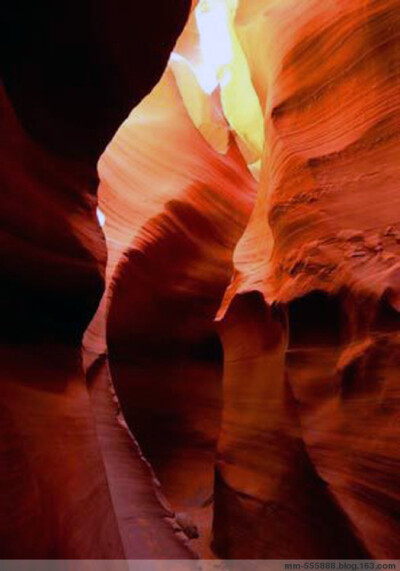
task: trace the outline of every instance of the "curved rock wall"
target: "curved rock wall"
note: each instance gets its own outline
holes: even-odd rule
[[[252,164],[241,137],[248,132],[239,108],[255,98],[230,101],[232,94],[222,87],[209,96],[201,93],[182,56],[196,66],[201,58],[198,31],[191,17],[166,74],[151,95],[130,116],[104,154],[100,166],[102,181],[100,196],[110,254],[108,304],[107,333],[113,379],[125,415],[174,508],[191,514],[203,537],[195,548],[208,557],[208,507],[212,506],[214,553],[227,558],[397,557],[398,549],[398,469],[395,377],[398,366],[398,214],[397,201],[399,121],[399,4],[396,0],[340,2],[257,0],[237,3],[234,26],[264,118],[265,142],[261,162]],[[221,382],[221,352],[212,320],[231,274],[232,278],[217,315],[224,362]],[[105,339],[98,321],[90,335]],[[256,185],[257,199],[248,224]]]
[[[169,68],[154,91],[133,111],[105,152],[100,163],[101,182],[100,205],[106,217],[105,228],[110,254],[108,272],[110,279],[107,319],[107,340],[112,378],[125,418],[151,465],[180,521],[191,521],[198,529],[202,552],[208,554],[210,515],[213,494],[215,450],[220,424],[222,363],[222,352],[213,320],[232,272],[232,252],[247,222],[254,198],[256,185],[233,140],[225,154],[215,150],[197,129],[185,106],[177,81]],[[101,328],[93,328],[91,339],[95,341]]]
[[[250,222],[234,253],[235,273],[220,312],[225,359],[223,426],[220,438],[214,521],[215,550],[229,557],[248,555],[270,557],[357,557],[390,558],[399,556],[399,470],[396,381],[399,361],[398,313],[399,215],[397,188],[399,179],[400,29],[400,5],[398,1],[317,2],[306,0],[299,2],[240,3],[236,22],[260,100],[265,102],[265,146],[257,203]],[[275,364],[281,335],[268,317],[258,324],[260,313],[287,313],[287,348],[281,348],[279,367]],[[241,311],[243,295],[258,292],[266,302],[264,310]],[[301,461],[284,438],[302,444]],[[246,402],[250,416],[238,413]],[[283,386],[290,395],[291,410]],[[274,338],[271,347],[264,338]]]
[[[83,333],[96,310],[103,290],[106,259],[105,240],[96,217],[98,175],[96,165],[101,152],[130,110],[147,94],[158,80],[189,11],[190,2],[161,0],[152,3],[71,1],[39,2],[7,2],[2,6],[0,64],[2,84],[0,94],[1,137],[0,182],[2,203],[0,211],[1,325],[0,409],[1,437],[0,489],[1,503],[0,528],[0,556],[4,558],[123,559],[128,551],[121,538],[118,519],[122,514],[114,508],[114,496],[110,495],[102,448],[105,440],[99,440],[79,350]],[[163,555],[178,558],[188,556],[188,551],[180,547]],[[150,543],[137,555],[148,558],[156,554]],[[134,521],[130,533],[140,528],[140,521]]]

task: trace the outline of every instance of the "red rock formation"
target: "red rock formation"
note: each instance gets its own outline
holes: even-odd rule
[[[386,301],[378,302],[373,298],[363,298],[358,292],[344,293],[336,297],[328,297],[321,293],[315,292],[289,304],[290,321],[304,322],[304,313],[312,316],[305,331],[303,326],[294,327],[287,360],[289,376],[301,413],[303,438],[315,467],[355,529],[372,558],[396,558],[399,552],[397,507],[399,490],[397,473],[399,460],[395,443],[399,436],[397,422],[398,408],[396,404],[398,367],[400,362],[398,331],[400,318]]]
[[[328,487],[317,471],[304,440],[302,417],[287,368],[287,325],[284,307],[266,305],[261,295],[254,293],[235,297],[220,327],[224,350],[224,379],[222,423],[219,441],[215,489],[214,536],[213,546],[217,553],[227,559],[280,558],[363,558],[367,552],[358,538],[350,521],[341,510]]]
[[[232,272],[232,250],[245,226],[254,197],[255,184],[233,140],[226,155],[216,151],[198,131],[186,109],[174,76],[169,70],[155,89],[133,112],[109,146],[100,163],[101,184],[100,205],[106,217],[105,229],[110,251],[109,268],[111,298],[108,317],[107,332],[112,378],[126,419],[155,471],[172,506],[179,513],[190,514],[201,529],[201,541],[205,545],[213,491],[215,448],[219,428],[221,400],[221,351],[213,320]],[[97,338],[94,332],[88,342]]]
[[[242,144],[248,129],[222,92],[222,109],[215,115],[186,76],[168,74],[125,124],[101,160],[102,207],[106,215],[106,233],[112,254],[109,274],[112,294],[108,326],[111,368],[124,413],[175,508],[189,511],[211,493],[214,442],[218,431],[218,409],[223,408],[216,466],[213,549],[223,557],[394,557],[398,552],[395,504],[399,490],[386,465],[398,471],[398,458],[389,440],[398,441],[393,422],[397,410],[392,376],[397,369],[396,317],[398,257],[395,185],[398,178],[397,153],[399,89],[398,78],[398,2],[321,3],[308,0],[300,2],[238,2],[234,26],[250,68],[252,81],[265,116],[265,141],[256,208],[234,254],[235,273],[219,313],[224,355],[223,397],[215,388],[219,382],[219,352],[211,319],[229,274],[231,252],[248,215],[253,184],[242,186],[228,172],[246,169],[242,156],[250,158]],[[199,38],[191,18],[177,49],[196,64],[201,56],[194,44]],[[242,219],[236,231],[226,225],[221,199]],[[226,123],[237,142],[224,158]],[[195,103],[188,106],[185,88]],[[157,140],[152,133],[161,131],[165,137]],[[201,417],[209,428],[198,428]],[[190,511],[201,520],[201,511]],[[216,130],[208,127],[211,116]],[[218,243],[229,239],[223,250]]]
[[[399,221],[396,188],[399,177],[399,40],[400,6],[398,1],[321,3],[307,0],[300,2],[240,3],[237,25],[251,68],[254,84],[265,107],[266,142],[257,203],[252,219],[235,252],[236,273],[221,310],[225,358],[224,421],[220,439],[219,478],[216,483],[215,548],[232,558],[243,555],[238,538],[248,554],[289,557],[334,556],[351,557],[364,553],[375,558],[399,557],[400,550],[398,520],[399,495],[398,476],[399,470],[396,381],[399,359],[397,306],[399,245],[396,241]],[[287,307],[289,344],[278,375],[273,364],[280,335],[276,335],[270,349],[263,339],[270,317],[258,326],[259,312],[239,314],[236,307],[245,292],[259,292],[265,298],[267,316],[278,306]],[[302,506],[310,485],[302,475],[303,465],[282,441],[294,431],[295,415],[298,419],[295,434],[302,442],[314,475],[313,493]],[[271,544],[271,502],[282,516],[277,524],[280,539]],[[287,397],[282,387],[284,370],[296,409],[286,421]],[[248,402],[248,420],[235,411],[238,403]],[[227,530],[222,521],[233,514],[231,528]],[[321,511],[313,522],[313,511],[319,504]],[[329,536],[332,529],[347,542]],[[318,487],[323,490],[323,500],[314,495]],[[264,390],[268,401],[259,410]],[[270,452],[271,443],[277,443],[275,455]],[[259,460],[263,452],[267,455],[265,465]],[[302,535],[311,528],[311,536]]]
[[[0,63],[3,86],[0,93],[1,135],[0,181],[2,193],[0,241],[2,280],[0,307],[2,316],[1,381],[1,477],[0,556],[7,558],[123,558],[126,552],[115,513],[96,429],[79,351],[82,335],[98,304],[103,288],[106,253],[104,238],[96,218],[97,158],[123,119],[158,80],[189,10],[189,2],[163,1],[139,5],[124,0],[112,3],[106,1],[92,2],[7,2],[2,13]],[[165,548],[164,557],[188,556],[187,550]],[[149,542],[137,555],[151,558],[156,552]],[[132,524],[131,532],[140,527],[138,522]],[[154,522],[160,519],[154,510]]]
[[[248,59],[260,75],[260,65],[268,62],[265,126],[267,140],[258,204],[251,223],[235,254],[239,273],[244,266],[239,291],[246,291],[254,287],[274,299],[285,302],[313,290],[336,292],[343,287],[355,288],[379,296],[392,284],[395,289],[398,246],[396,242],[396,197],[393,192],[399,174],[397,161],[399,125],[397,114],[399,102],[398,67],[398,29],[399,7],[396,1],[325,4],[306,1],[291,3],[271,2],[267,9],[254,3],[253,11],[242,3],[238,28],[267,39],[257,56],[248,48]],[[262,232],[265,248],[253,248],[254,240],[261,240]]]
[[[128,559],[185,559],[193,557],[185,545],[187,539],[176,522],[173,512],[169,506],[148,462],[144,457],[133,435],[129,432],[115,400],[115,394],[112,390],[107,360],[104,354],[89,364],[87,374],[89,391],[109,489],[113,508],[115,512],[122,543],[124,556]]]
[[[112,5],[101,0],[94,11],[88,2],[59,3],[50,9],[40,3],[23,11],[18,3],[7,6],[1,63],[4,85],[0,100],[4,129],[0,175],[4,192],[1,235],[4,279],[0,307],[4,318],[2,359],[0,496],[5,506],[0,517],[0,549],[4,557],[192,558],[188,544],[204,557],[247,558],[400,558],[398,418],[400,229],[399,208],[400,4],[398,0],[221,0],[202,2],[190,18],[164,75],[152,92],[139,103],[157,82],[188,11],[187,1],[137,4],[123,0]],[[85,336],[86,387],[79,349],[82,335],[99,302],[104,281],[105,242],[96,218],[96,160],[131,107],[135,106],[99,161],[100,195],[108,253],[106,292]],[[220,36],[210,77],[204,77],[204,56],[203,15]]]
[[[1,421],[1,443],[0,500],[1,504],[0,535],[0,556],[4,559],[43,558],[60,559],[124,558],[124,553],[110,496],[89,399],[79,351],[58,345],[26,346],[1,347],[1,395],[0,399]]]

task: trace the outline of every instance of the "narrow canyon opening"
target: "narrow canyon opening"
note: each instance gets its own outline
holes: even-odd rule
[[[6,5],[2,32],[0,106],[1,267],[0,428],[0,557],[22,559],[239,559],[400,558],[399,372],[400,368],[400,160],[400,0],[156,0],[152,2],[71,0],[25,6],[17,0]]]

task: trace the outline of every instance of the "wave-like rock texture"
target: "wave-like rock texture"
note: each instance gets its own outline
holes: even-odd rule
[[[223,410],[215,493],[214,548],[227,557],[350,557],[396,558],[400,556],[399,485],[398,369],[400,361],[398,301],[399,297],[400,227],[399,208],[400,4],[397,0],[320,2],[311,0],[283,2],[240,2],[236,25],[251,68],[254,85],[264,106],[266,140],[257,203],[249,224],[235,252],[235,273],[220,312],[225,359]]]
[[[255,183],[234,143],[230,144],[227,154],[218,153],[198,131],[186,108],[172,70],[168,70],[159,84],[125,122],[101,159],[99,170],[101,176],[100,205],[106,217],[105,230],[110,253],[108,268],[111,297],[109,307],[107,336],[113,380],[125,417],[162,484],[165,494],[184,522],[194,514],[198,526],[202,528],[204,519],[209,520],[213,489],[215,447],[219,426],[221,399],[222,355],[213,320],[232,271],[232,251],[248,220],[255,193]],[[101,332],[92,322],[90,343]],[[186,525],[189,535],[196,535],[193,525]]]
[[[388,287],[396,291],[399,244],[396,239],[398,232],[398,199],[395,190],[400,168],[397,161],[399,129],[399,5],[397,1],[344,2],[324,4],[308,1],[284,3],[272,2],[265,7],[241,3],[238,28],[258,39],[258,53],[254,54],[250,47],[248,57],[258,74],[260,66],[267,65],[265,116],[266,143],[258,202],[250,224],[235,253],[238,291],[259,290],[274,301],[287,301],[316,289],[334,293],[346,286],[381,296]],[[265,248],[253,247],[262,240]]]
[[[188,0],[137,2],[122,0],[35,2],[31,7],[7,1],[0,38],[2,135],[0,139],[2,315],[0,422],[0,556],[24,558],[191,558],[193,548],[204,557],[245,558],[400,558],[399,370],[400,366],[400,199],[397,192],[400,178],[400,0],[250,0],[201,2],[199,16],[219,5],[221,41],[230,42],[233,61],[214,69],[218,86],[210,95],[200,87],[194,68],[202,59],[194,11],[163,76],[154,89],[190,9]],[[99,155],[135,105],[101,157],[99,200],[106,239],[96,217]],[[86,378],[79,346],[101,298],[106,280],[106,292],[85,336]]]
[[[255,183],[233,140],[226,154],[216,151],[198,131],[185,107],[174,75],[169,69],[157,87],[133,112],[109,146],[100,163],[101,178],[100,203],[106,217],[105,230],[110,248],[110,266],[114,271],[111,279],[107,332],[112,379],[126,419],[163,486],[163,490],[191,539],[195,539],[200,529],[200,540],[207,547],[213,491],[215,450],[220,421],[221,400],[222,356],[220,344],[213,320],[232,272],[232,252],[248,220],[255,193]]]
[[[108,289],[103,306],[88,332],[87,341],[105,343],[105,314],[112,377],[126,419],[151,464],[185,531],[202,554],[208,556],[209,520],[213,514],[212,550],[227,558],[383,558],[399,556],[397,418],[399,232],[398,206],[395,191],[399,178],[399,2],[393,0],[322,3],[316,0],[255,2],[239,2],[234,25],[249,66],[253,85],[265,118],[265,139],[256,204],[250,219],[256,183],[246,166],[239,138],[246,130],[234,132],[238,116],[218,89],[208,98],[201,94],[177,57],[155,89],[128,118],[102,157],[100,200],[109,250]],[[199,58],[196,29],[191,18],[177,49],[192,62]],[[233,269],[233,277],[220,307],[218,331],[212,321]]]
[[[103,291],[106,256],[105,240],[96,217],[98,178],[96,164],[101,152],[130,111],[158,81],[189,11],[190,2],[181,0],[134,3],[127,0],[90,2],[85,0],[29,3],[16,0],[2,6],[0,64],[2,84],[0,94],[0,176],[1,196],[0,261],[2,285],[0,299],[1,325],[1,478],[0,555],[5,558],[123,558],[125,553],[104,466],[101,447],[103,442],[98,436],[79,351],[82,336],[97,307]],[[149,541],[139,554],[150,559],[154,552]],[[165,550],[164,556],[183,557],[182,550]]]

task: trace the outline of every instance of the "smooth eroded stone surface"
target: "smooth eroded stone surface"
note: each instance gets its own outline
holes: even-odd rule
[[[301,526],[313,526],[312,506],[318,505],[314,497],[309,500],[301,522],[280,519],[288,550],[309,557],[349,557],[398,558],[400,551],[398,511],[400,506],[398,435],[396,419],[399,413],[397,380],[399,361],[398,333],[399,199],[397,191],[399,180],[400,30],[400,5],[397,0],[320,2],[305,0],[298,2],[239,2],[237,28],[252,71],[253,81],[265,111],[266,138],[256,208],[234,255],[235,274],[221,309],[225,356],[239,354],[255,327],[244,315],[236,318],[241,332],[235,338],[227,335],[240,293],[258,292],[272,309],[278,305],[288,318],[288,347],[282,352],[281,378],[270,364],[275,350],[265,347],[255,350],[255,360],[266,360],[258,372],[254,367],[242,372],[243,362],[234,359],[225,372],[224,387],[230,389],[224,409],[246,398],[250,378],[255,384],[248,420],[231,412],[223,426],[219,447],[223,464],[217,485],[222,490],[214,518],[215,548],[234,554],[238,549],[237,537],[247,537],[254,555],[275,556],[277,543],[272,543],[267,512],[258,517],[267,524],[263,532],[249,532],[255,515],[254,499],[270,470],[260,469],[262,451],[271,459],[269,439],[248,457],[230,463],[223,459],[228,441],[234,459],[259,444],[265,423],[276,421],[279,435],[286,418],[284,411],[268,402],[258,420],[257,410],[263,391],[278,390],[284,374],[299,422],[297,431],[315,475],[336,509],[332,530],[339,524],[341,541],[335,547],[326,525],[330,508],[321,508],[317,546],[306,536],[300,547],[295,545]],[[233,504],[237,515],[231,536],[224,534],[223,518]],[[298,487],[295,497],[299,501],[309,487],[299,473],[293,478]],[[250,463],[254,463],[254,489],[249,489]],[[286,511],[296,505],[289,497],[281,499]],[[275,336],[267,322],[260,331]],[[288,479],[281,473],[278,479],[284,487]],[[291,450],[286,444],[279,449],[279,453]],[[251,501],[241,499],[248,491]],[[235,433],[239,423],[241,439]]]
[[[277,307],[267,307],[261,295],[255,293],[235,297],[220,328],[224,351],[223,412],[218,449],[213,536],[214,548],[220,557],[236,559],[268,558],[273,559],[298,558],[362,558],[367,552],[355,535],[352,525],[340,509],[326,484],[319,476],[305,446],[298,405],[287,377],[286,356],[287,330],[284,309]]]
[[[79,350],[50,345],[41,347],[13,346],[1,348],[0,447],[0,499],[1,507],[0,530],[0,553],[2,559],[119,559],[125,557],[110,496],[103,462],[100,451],[85,379],[83,375]]]
[[[190,548],[207,557],[236,558],[400,558],[399,412],[400,204],[399,200],[400,8],[399,0],[254,0],[202,2],[192,15],[162,78],[150,94],[143,99],[159,79],[189,10],[188,2],[96,3],[74,1],[47,7],[41,2],[22,10],[19,1],[6,5],[0,61],[4,86],[1,95],[0,183],[4,192],[1,215],[2,341],[32,342],[2,349],[1,415],[1,549],[6,557],[190,558]],[[200,85],[194,68],[202,59],[196,17],[219,15],[220,39],[229,42],[233,60],[216,63],[214,80],[218,87],[210,94]],[[86,334],[87,387],[76,348],[100,298],[106,276],[106,294]],[[96,161],[122,120],[136,106],[105,150],[99,163],[100,199],[106,242],[96,219]],[[114,385],[132,440],[109,390],[110,380]],[[37,344],[45,339],[59,341],[50,346]]]
[[[380,296],[387,288],[398,290],[399,244],[397,240],[399,201],[396,191],[400,173],[399,161],[400,53],[399,43],[400,7],[397,0],[324,3],[305,0],[298,2],[240,3],[238,27],[258,38],[258,53],[246,47],[253,74],[263,72],[267,86],[265,109],[266,142],[257,205],[247,229],[235,253],[237,275],[234,290],[244,291],[255,288],[274,300],[287,301],[313,290],[336,292],[344,286]]]
[[[255,183],[234,141],[230,141],[226,154],[216,151],[197,129],[186,109],[173,73],[169,69],[156,88],[134,111],[111,142],[100,163],[100,206],[106,217],[105,230],[110,251],[108,268],[110,297],[107,324],[107,334],[112,378],[126,419],[161,483],[168,499],[183,521],[189,517],[200,530],[203,554],[208,553],[210,514],[213,492],[215,449],[220,420],[221,400],[222,352],[213,320],[232,272],[232,251],[248,220],[255,192]],[[92,322],[90,338],[96,342],[96,331]]]
[[[357,534],[373,558],[397,558],[400,552],[398,511],[399,503],[399,477],[400,457],[397,444],[399,438],[398,415],[398,374],[400,363],[399,327],[400,317],[387,301],[378,302],[373,298],[364,298],[344,293],[336,297],[313,293],[290,303],[289,316],[292,331],[287,360],[289,379],[299,405],[304,441],[316,469],[328,486],[342,510],[352,522]]]
[[[104,463],[112,502],[124,550],[124,556],[128,559],[188,559],[194,556],[181,540],[186,538],[182,532],[176,533],[177,528],[172,511],[165,499],[151,467],[143,455],[134,437],[129,431],[118,405],[112,385],[106,356],[86,355],[91,360],[87,372],[87,378],[90,398],[93,410],[97,433]]]

